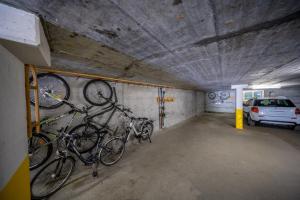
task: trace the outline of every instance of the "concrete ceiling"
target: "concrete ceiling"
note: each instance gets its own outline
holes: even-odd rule
[[[17,1],[13,0],[7,1],[2,2],[37,14],[46,21],[45,26],[52,52],[53,67],[74,69],[139,80],[146,80],[151,82],[164,83],[181,87],[196,88],[205,90],[222,89],[227,88],[232,84],[243,84],[280,83],[285,86],[300,85],[300,0],[242,0],[139,0],[63,1],[59,0],[45,1],[21,0]]]

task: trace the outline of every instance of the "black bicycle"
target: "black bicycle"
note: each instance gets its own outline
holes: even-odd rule
[[[106,160],[112,163],[116,163],[122,156],[124,151],[122,147],[123,143],[119,138],[112,138],[104,143],[103,139],[107,133],[106,131],[98,132],[97,133],[98,129],[95,129],[96,135],[100,136],[98,139],[97,144],[96,153],[85,156],[81,153],[79,151],[78,145],[76,145],[81,136],[74,133],[72,134],[61,133],[57,141],[57,158],[45,165],[34,177],[31,182],[31,191],[32,199],[43,199],[49,197],[62,188],[62,187],[70,177],[74,169],[75,163],[75,158],[69,154],[71,153],[77,157],[81,161],[86,165],[93,165],[93,176],[97,176],[97,166],[98,160]]]
[[[61,131],[71,133],[73,129],[69,130],[72,123],[75,118],[83,115],[88,116],[88,111],[94,106],[84,106],[80,108],[71,103],[52,94],[44,90],[44,94],[64,104],[68,105],[72,109],[60,115],[43,119],[40,123],[41,127],[41,133],[33,133],[32,137],[28,138],[28,151],[30,163],[30,170],[36,169],[42,165],[48,160],[52,153],[53,149],[53,141],[48,136],[56,138]],[[89,151],[95,147],[99,136],[97,135],[92,135],[95,133],[93,127],[84,130],[80,127],[77,126],[77,130],[82,130],[76,133],[82,137],[77,139],[77,143],[76,143],[79,153],[85,153]],[[64,127],[59,130],[50,130],[48,127],[53,123],[57,121],[71,115],[71,117]]]

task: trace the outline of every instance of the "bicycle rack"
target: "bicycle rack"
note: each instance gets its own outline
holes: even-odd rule
[[[27,133],[28,137],[31,137],[32,135],[32,128],[34,124],[36,131],[36,133],[40,133],[40,121],[39,102],[39,98],[37,76],[36,70],[35,66],[27,64],[25,64],[25,91],[26,101],[27,121]],[[31,88],[34,92],[34,99],[35,103],[34,107],[35,121],[33,124],[31,121],[31,116],[30,97],[30,92]],[[33,81],[33,85],[31,87],[30,84],[30,74],[32,74]]]
[[[169,88],[186,89],[188,88],[183,88],[160,84],[149,83],[140,81],[128,80],[124,79],[105,76],[94,74],[85,73],[77,71],[71,71],[60,69],[56,69],[49,67],[33,66],[35,65],[25,64],[25,86],[26,98],[27,120],[27,129],[28,137],[31,137],[32,133],[32,128],[34,125],[38,134],[40,131],[40,119],[38,89],[37,74],[38,72],[51,73],[59,74],[65,76],[78,77],[82,78],[95,79],[100,79],[117,83],[121,83],[128,84],[144,86],[148,87],[165,88]],[[164,124],[164,119],[165,115],[164,110],[164,94],[158,94],[158,100],[161,105],[159,108],[160,114],[160,127],[163,128]],[[35,103],[34,106],[34,112],[36,121],[32,125],[31,120],[30,94],[31,88],[34,92]],[[29,81],[30,73],[32,74],[33,80],[33,86],[31,86]]]

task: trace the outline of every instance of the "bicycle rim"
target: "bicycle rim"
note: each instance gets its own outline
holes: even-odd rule
[[[81,124],[73,128],[69,133],[70,134],[75,134],[79,136],[76,140],[75,144],[77,151],[81,153],[85,153],[92,150],[97,144],[99,137],[99,132],[96,126],[92,125],[85,124]]]
[[[63,99],[67,100],[69,97],[70,93],[70,89],[68,85],[64,79],[54,74],[48,74],[43,73],[37,75],[38,84],[39,106],[42,108],[49,109],[53,109],[58,107],[62,105],[64,103],[45,95],[44,92],[46,91],[51,94],[60,98]],[[30,92],[30,100],[33,105],[34,103],[34,92],[32,89]],[[31,85],[33,84],[33,80],[31,77],[30,83]]]
[[[151,137],[153,132],[153,124],[151,123],[147,123],[143,126],[142,131],[142,139],[145,140]]]
[[[52,152],[52,144],[49,144],[50,140],[45,136],[41,134],[37,134],[39,135],[32,135],[32,136],[28,141],[28,150],[30,165],[30,170],[34,169],[42,165],[50,156]]]
[[[106,82],[101,80],[90,80],[85,86],[83,91],[85,99],[91,104],[94,105],[98,106],[102,106],[108,103],[110,99],[111,99],[113,94],[111,86]],[[101,96],[102,94],[103,96],[103,97]]]
[[[66,158],[59,158],[54,160],[49,163],[38,172],[31,182],[31,194],[33,199],[42,199],[50,196],[56,192],[63,186],[70,176],[73,170],[75,163],[74,159],[72,157],[68,157]]]
[[[101,163],[108,166],[112,165],[118,162],[122,157],[125,150],[125,145],[124,141],[120,138],[114,138],[105,143],[104,145],[101,149],[99,153],[99,158]]]

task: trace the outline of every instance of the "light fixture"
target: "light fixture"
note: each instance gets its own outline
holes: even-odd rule
[[[281,88],[281,85],[279,84],[263,84],[259,85],[251,85],[250,88],[255,89],[277,89]]]

